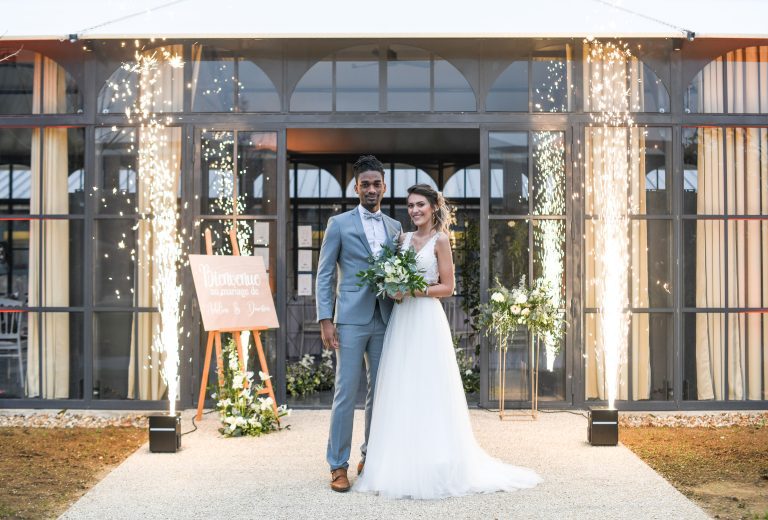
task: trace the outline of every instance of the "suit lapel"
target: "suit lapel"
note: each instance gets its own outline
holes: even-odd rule
[[[395,221],[388,216],[384,215],[383,221],[385,226],[386,238],[386,244],[390,249],[394,249],[393,239],[397,231],[396,227],[394,225]]]
[[[360,239],[369,255],[373,256],[373,254],[364,229],[359,211],[357,207],[351,211],[351,218],[354,224],[356,234]]]

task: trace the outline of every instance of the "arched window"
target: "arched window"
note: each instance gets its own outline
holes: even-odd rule
[[[142,51],[145,56],[154,56],[157,60],[156,81],[145,87],[152,90],[156,112],[179,112],[183,110],[184,80],[183,67],[176,66],[169,58],[183,55],[183,45],[172,45]],[[103,114],[123,113],[135,103],[137,95],[142,87],[139,75],[134,69],[134,63],[126,62],[113,72],[102,87],[97,98],[97,110]]]
[[[191,95],[191,109],[196,112],[272,112],[280,110],[280,99],[274,84],[262,68],[255,63],[238,55],[233,51],[195,44],[192,48],[190,63],[192,68]]]
[[[605,78],[614,78],[624,76],[624,87],[628,92],[628,111],[633,112],[646,112],[667,113],[670,109],[670,100],[668,90],[656,73],[648,66],[635,56],[630,56],[621,65],[611,54],[601,52],[608,47],[595,43],[586,45],[585,52],[590,53],[589,60],[585,60],[584,67],[584,75],[585,111],[596,111],[598,103],[599,96],[606,96],[603,91]]]
[[[294,168],[289,171],[290,198],[342,198],[341,186],[332,174],[328,171],[319,167],[308,164],[299,164],[294,172]]]
[[[713,60],[697,73],[685,92],[685,112],[690,113],[744,113],[757,114],[768,113],[768,46],[753,46],[732,51]]]
[[[569,86],[571,82],[571,46],[567,44],[538,50],[527,58],[515,60],[502,70],[491,86],[486,98],[486,111],[535,112],[566,112],[571,110],[571,92]]]
[[[429,112],[452,111],[476,111],[476,101],[474,92],[466,79],[454,65],[427,50],[401,45],[370,45],[355,47],[339,51],[315,63],[304,75],[297,84],[291,99],[290,111],[365,111],[378,112],[383,105],[387,111],[416,111]],[[379,71],[386,66],[387,81],[386,90],[381,92],[379,88]]]
[[[82,97],[78,87],[72,76],[54,61],[38,53],[24,50],[17,53],[15,48],[0,49],[0,115],[45,114],[69,114],[82,112]]]
[[[452,174],[445,183],[443,190],[443,195],[449,200],[453,200],[471,198],[480,198],[481,194],[480,181],[481,181],[479,164],[473,166],[463,168]]]

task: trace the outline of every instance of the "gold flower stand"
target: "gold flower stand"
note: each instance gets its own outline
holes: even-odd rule
[[[531,404],[530,412],[527,410],[516,410],[512,412],[505,411],[506,364],[506,359],[508,347],[499,341],[499,386],[498,390],[499,402],[499,417],[501,421],[507,418],[528,418],[529,416],[535,421],[538,417],[538,381],[540,350],[540,345],[541,341],[538,335],[534,333],[530,346],[528,369],[529,377]]]

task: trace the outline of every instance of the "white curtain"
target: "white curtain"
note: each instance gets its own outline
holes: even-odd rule
[[[768,306],[768,221],[749,217],[768,215],[768,131],[764,128],[698,128],[698,162],[697,213],[709,215],[731,215],[727,225],[724,220],[697,221],[696,292],[696,307],[762,308]],[[768,398],[764,383],[768,377],[768,316],[758,312],[729,313],[728,318],[722,313],[696,314],[697,399],[759,400]],[[735,50],[709,63],[694,80],[699,93],[697,110],[704,113],[722,113],[726,106],[729,113],[768,113],[768,45]],[[727,301],[725,293],[725,278],[728,282]]]
[[[69,313],[28,313],[27,397],[69,398],[69,357]],[[30,223],[29,257],[29,306],[69,306],[69,222],[65,220],[32,221]],[[31,153],[32,169],[30,212],[34,214],[68,214],[68,145],[66,128],[46,128],[41,135],[39,131],[33,132]],[[65,71],[50,59],[36,55],[34,71],[34,113],[57,113],[65,100]],[[40,160],[41,146],[43,151],[42,164]],[[39,390],[42,377],[42,396]],[[42,357],[42,375],[39,367]],[[43,192],[40,200],[41,182]]]
[[[604,95],[606,87],[629,90],[626,111],[643,110],[643,64],[634,56],[625,61],[596,58],[592,53],[592,45],[584,45],[584,70],[585,111],[599,110],[597,96]],[[628,399],[629,370],[632,370],[632,394],[634,399],[649,399],[651,390],[650,345],[649,314],[635,312],[630,323],[630,347],[632,354],[632,363],[630,368],[627,352],[621,352],[618,399]],[[627,164],[623,167],[630,175],[630,192],[626,206],[630,212],[643,215],[646,211],[646,198],[645,139],[643,129],[636,128],[617,128],[604,131],[625,134]],[[631,220],[630,284],[631,306],[636,307],[648,307],[648,254],[647,225],[644,220]],[[586,315],[585,324],[586,376],[586,398],[591,399],[607,399],[603,344],[597,314]],[[595,210],[594,201],[597,176],[601,175],[601,162],[596,155],[603,147],[602,138],[594,129],[588,128],[586,133],[585,152],[585,210],[588,215],[593,215]],[[597,308],[601,296],[593,281],[602,276],[601,259],[595,255],[596,245],[595,227],[588,219],[585,223],[585,270],[587,307]],[[609,78],[622,78],[626,83],[618,85],[607,85]]]
[[[163,398],[166,388],[161,374],[163,358],[153,348],[153,339],[159,324],[159,315],[155,312],[141,312],[135,314],[138,323],[131,330],[131,346],[128,373],[128,397],[145,400],[158,400]],[[153,293],[152,287],[157,271],[151,260],[160,245],[153,234],[149,242],[144,243],[149,232],[150,224],[147,220],[141,219],[136,230],[138,242],[145,244],[137,247],[137,257],[139,265],[136,293],[136,305],[140,307],[156,307],[157,303]],[[152,86],[157,107],[165,107],[165,111],[180,111],[183,97],[183,68],[174,68],[166,61],[161,61],[158,77],[159,81]],[[181,152],[181,129],[176,126],[163,129],[161,137],[165,139],[166,145],[159,149],[159,162],[167,164],[175,176],[174,191],[178,193]],[[137,194],[139,213],[149,214],[149,187],[146,176],[139,170]],[[181,55],[182,45],[166,47],[172,54]],[[136,363],[138,363],[138,382],[136,377],[137,371]],[[143,142],[139,134],[139,143]]]

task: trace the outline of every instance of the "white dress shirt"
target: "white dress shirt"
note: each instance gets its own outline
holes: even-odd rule
[[[358,209],[368,243],[374,256],[378,256],[381,250],[382,246],[386,241],[386,230],[383,220],[378,220],[367,218],[363,215],[369,211],[358,204]],[[380,210],[373,214],[381,214]]]

